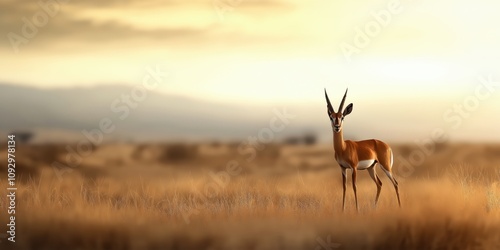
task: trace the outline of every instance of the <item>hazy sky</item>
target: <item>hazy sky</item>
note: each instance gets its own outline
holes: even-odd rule
[[[322,90],[326,86],[334,99],[340,98],[345,88],[349,86],[351,99],[364,106],[365,114],[376,112],[385,119],[395,115],[401,117],[395,126],[416,126],[426,123],[430,129],[438,124],[454,124],[443,119],[445,112],[454,105],[462,103],[480,86],[479,76],[500,81],[500,28],[500,2],[493,0],[466,1],[462,0],[341,1],[331,0],[310,1],[288,0],[103,0],[70,1],[49,6],[49,13],[34,0],[1,0],[0,5],[0,30],[3,37],[0,41],[0,81],[40,87],[66,87],[116,83],[139,84],[148,66],[159,64],[171,74],[170,80],[161,87],[161,91],[222,102],[271,103],[323,103]],[[483,130],[481,137],[490,138],[498,124],[489,122],[500,106],[500,87],[498,87],[472,111],[474,122],[463,127],[465,134],[477,133],[478,128]],[[35,32],[26,28],[26,20],[39,26]],[[350,48],[353,53],[348,59],[343,48]],[[47,3],[58,3],[54,0],[41,0]],[[32,32],[23,36],[23,29]]]

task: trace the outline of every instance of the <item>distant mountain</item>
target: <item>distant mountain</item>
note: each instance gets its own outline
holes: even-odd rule
[[[67,138],[71,133],[75,134],[75,138],[82,135],[80,131],[98,128],[101,118],[109,118],[116,127],[116,131],[109,135],[107,139],[146,140],[190,139],[224,139],[245,138],[250,135],[256,135],[261,127],[269,126],[269,121],[274,115],[272,111],[274,107],[223,103],[218,103],[149,91],[142,102],[134,103],[138,106],[134,108],[126,104],[128,100],[122,100],[122,95],[130,95],[132,87],[124,85],[105,85],[83,88],[68,88],[46,89],[0,84],[0,130],[4,132],[16,130],[26,130],[49,134],[53,137],[57,137],[56,131],[64,131],[58,135]],[[286,131],[293,133],[303,130],[315,130],[319,125],[314,126],[316,116],[311,114],[311,107],[293,107],[287,106],[287,110],[294,110],[302,114]]]

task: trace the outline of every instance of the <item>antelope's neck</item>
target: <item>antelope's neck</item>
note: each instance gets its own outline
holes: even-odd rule
[[[342,129],[339,133],[335,133],[335,131],[333,136],[334,144],[334,148],[335,152],[342,152],[346,149],[346,145],[344,140],[343,137],[343,133]]]

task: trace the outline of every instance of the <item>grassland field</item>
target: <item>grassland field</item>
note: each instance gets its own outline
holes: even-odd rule
[[[381,170],[377,171],[383,183],[382,191],[378,206],[374,206],[376,187],[366,171],[360,171],[358,179],[359,213],[354,209],[354,197],[349,178],[345,213],[341,211],[342,203],[341,171],[334,159],[332,145],[290,145],[272,144],[253,155],[240,153],[236,144],[217,143],[187,144],[116,144],[98,145],[75,166],[66,168],[60,166],[70,166],[65,145],[19,145],[16,154],[17,187],[16,244],[2,239],[2,249],[227,249],[385,249],[500,249],[500,144],[442,144],[411,169],[401,167],[419,147],[409,144],[394,144],[395,159],[394,170],[400,184],[402,208],[398,207],[393,186]],[[0,222],[8,222],[7,208],[9,201],[3,193],[0,198]],[[7,194],[6,164],[0,164],[0,192]],[[6,150],[0,151],[0,162],[6,162]],[[60,162],[59,168],[54,168],[54,162]]]

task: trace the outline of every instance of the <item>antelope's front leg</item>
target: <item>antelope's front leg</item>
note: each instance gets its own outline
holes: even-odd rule
[[[357,170],[356,168],[352,168],[352,182],[355,199],[356,209],[359,212],[358,202],[357,193],[356,176],[357,178]]]
[[[346,178],[347,180],[346,173],[346,169],[342,167],[341,166],[342,172],[343,189],[343,196],[342,209],[343,213],[345,209],[345,205],[346,189]]]

